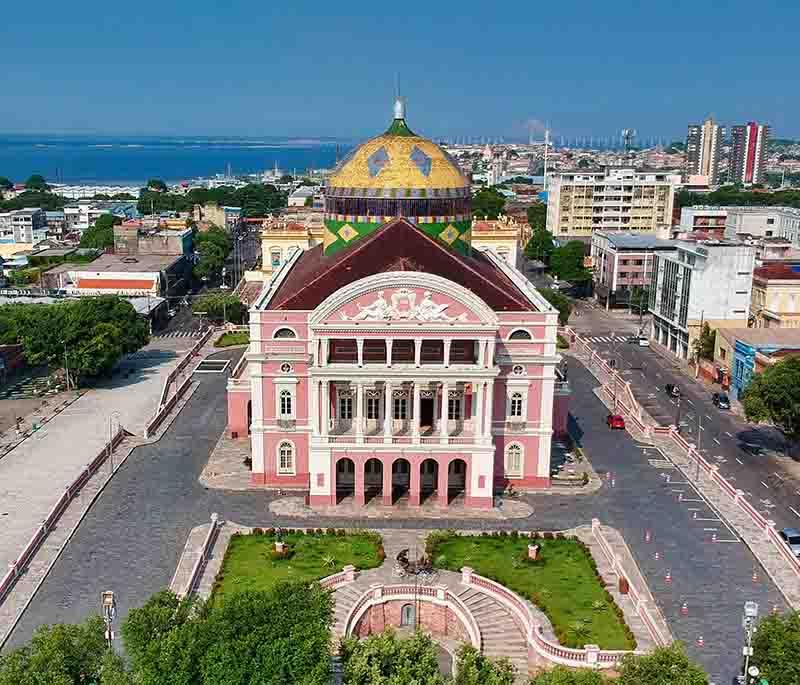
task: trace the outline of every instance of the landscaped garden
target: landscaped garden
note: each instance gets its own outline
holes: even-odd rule
[[[357,532],[347,532],[341,529],[319,529],[305,533],[301,530],[283,531],[256,528],[251,535],[234,534],[231,538],[221,568],[214,585],[213,600],[215,604],[232,595],[246,591],[267,591],[280,581],[314,581],[335,573],[347,565],[352,565],[361,571],[380,566],[385,556],[380,535],[369,531]],[[284,552],[275,551],[275,542],[284,542]]]
[[[214,342],[214,346],[220,348],[249,344],[249,331],[230,331],[224,333]]]
[[[582,542],[562,535],[546,533],[534,539],[518,536],[515,531],[507,535],[460,536],[450,531],[439,531],[430,534],[427,540],[427,552],[436,567],[457,571],[468,565],[478,574],[499,582],[535,604],[547,615],[561,645],[580,648],[587,644],[597,644],[603,649],[635,649],[635,637],[624,622],[621,611],[603,585],[591,554]],[[536,561],[528,559],[528,544],[536,544],[541,547]]]

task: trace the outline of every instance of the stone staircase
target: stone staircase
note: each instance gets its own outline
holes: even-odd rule
[[[514,665],[518,674],[517,682],[523,683],[528,681],[528,653],[526,639],[511,613],[492,597],[471,587],[466,587],[457,594],[469,609],[478,624],[482,639],[482,652],[487,656],[495,659],[505,657]]]

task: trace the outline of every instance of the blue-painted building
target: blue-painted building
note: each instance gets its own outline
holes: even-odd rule
[[[730,360],[715,357],[715,361],[724,360],[722,364],[730,369],[730,396],[736,400],[747,386],[753,376],[788,355],[800,354],[800,329],[728,329],[717,330],[728,340],[728,347],[732,352]]]

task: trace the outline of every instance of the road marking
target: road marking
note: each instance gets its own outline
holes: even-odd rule
[[[741,465],[745,464],[744,463],[741,459],[737,458],[736,457],[736,461]]]
[[[704,431],[705,430],[705,426],[704,428],[701,424],[699,427],[699,429]]]
[[[800,517],[800,513],[797,513],[799,512],[792,507],[790,505],[789,508],[793,513],[799,517]]]
[[[733,436],[730,432],[726,431],[725,432],[725,433],[727,436],[732,438]]]
[[[713,439],[713,440],[716,444],[721,445],[720,441],[716,438]]]
[[[687,402],[693,406],[694,406],[694,404],[691,400],[687,398]]]
[[[709,420],[713,420],[711,416],[707,415],[705,415],[705,419],[706,418]]]
[[[703,528],[703,531],[717,531],[718,529],[714,527],[711,527],[707,528]]]
[[[765,488],[769,489],[769,486],[763,481],[761,481],[761,483]]]

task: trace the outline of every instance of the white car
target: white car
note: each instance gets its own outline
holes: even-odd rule
[[[646,337],[639,337],[638,340],[638,344],[639,346],[648,347],[650,346],[649,339]]]

